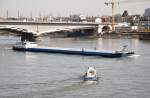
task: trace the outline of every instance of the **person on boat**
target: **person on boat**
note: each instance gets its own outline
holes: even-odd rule
[[[124,45],[122,49],[120,50],[114,51],[117,53],[127,52],[126,51],[126,49],[128,45]]]
[[[128,45],[124,45],[121,51],[124,52],[125,52]]]
[[[82,52],[84,52],[84,48],[82,48]]]

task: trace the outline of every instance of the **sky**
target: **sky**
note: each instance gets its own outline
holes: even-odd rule
[[[111,15],[111,5],[106,6],[104,3],[107,2],[111,2],[111,0],[0,0],[0,17],[6,17],[6,16],[7,9],[10,17],[17,17],[18,15],[18,11],[19,11],[20,16],[30,17],[32,12],[32,16],[35,17],[50,15],[55,16],[68,16],[71,14],[81,14],[87,16],[96,16]],[[118,3],[117,3],[115,7],[115,11],[116,15],[118,13],[122,14],[124,10],[128,10],[129,14],[143,14],[146,8],[150,8],[150,0],[116,0],[114,1],[119,2],[119,6]]]

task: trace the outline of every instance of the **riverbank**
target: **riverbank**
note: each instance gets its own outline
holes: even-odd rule
[[[103,33],[105,34],[100,34],[99,37],[102,38],[108,38],[109,40],[109,38],[113,39],[117,38],[130,39],[134,38],[138,39],[139,38],[139,34],[135,33]]]

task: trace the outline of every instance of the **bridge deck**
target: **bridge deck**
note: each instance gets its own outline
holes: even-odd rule
[[[0,21],[0,25],[55,25],[60,26],[61,25],[66,26],[64,25],[75,26],[98,26],[99,24],[98,23],[88,22],[87,23],[81,22],[33,22],[27,21],[29,22],[17,21]]]

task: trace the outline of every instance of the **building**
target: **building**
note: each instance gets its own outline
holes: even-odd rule
[[[0,21],[2,21],[7,20],[5,18],[1,17],[0,16]]]
[[[146,29],[150,30],[150,17],[141,17],[140,20],[139,25],[140,27],[144,27]]]
[[[145,9],[145,13],[142,15],[145,17],[150,17],[150,8],[146,8],[148,9]]]
[[[70,21],[75,22],[80,22],[80,15],[70,15]]]
[[[140,17],[139,26],[140,27],[145,29],[143,30],[150,30],[150,8],[146,8],[148,9],[145,9],[145,11],[143,15],[143,17]]]

